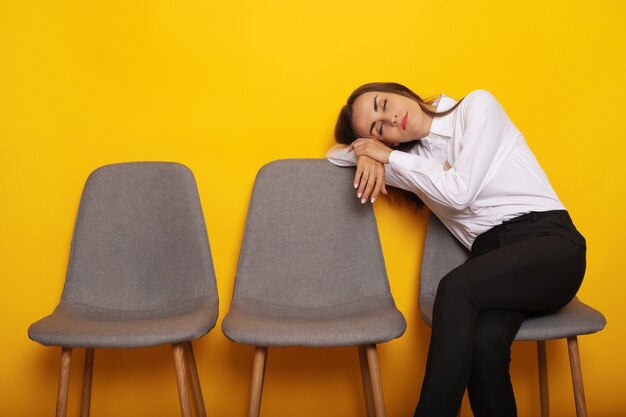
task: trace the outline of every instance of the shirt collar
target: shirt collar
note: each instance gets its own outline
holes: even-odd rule
[[[429,133],[432,133],[450,138],[452,137],[454,117],[455,111],[454,111],[444,116],[434,117],[431,126]],[[443,94],[442,94],[432,103],[436,108],[436,112],[442,112],[449,109],[456,104],[455,100]]]

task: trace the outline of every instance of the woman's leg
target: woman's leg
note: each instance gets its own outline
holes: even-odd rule
[[[575,294],[584,276],[585,262],[585,247],[556,236],[540,236],[508,244],[485,254],[471,259],[448,274],[439,284],[433,312],[433,327],[421,396],[415,413],[416,417],[438,417],[455,416],[471,372],[477,322],[480,313],[492,310],[514,310],[525,314],[555,310],[565,305]]]
[[[476,324],[471,371],[467,388],[471,407],[474,415],[484,417],[516,417],[516,407],[514,395],[509,373],[510,355],[510,348],[517,332],[526,315],[518,311],[502,310],[493,310],[480,313]]]

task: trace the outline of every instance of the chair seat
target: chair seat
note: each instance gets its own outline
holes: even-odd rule
[[[68,302],[60,303],[52,314],[32,324],[27,332],[31,339],[44,345],[52,346],[98,348],[130,348],[163,345],[193,340],[205,334],[214,327],[218,312],[218,301],[216,296],[196,298],[185,305],[149,311],[134,311],[110,309]]]
[[[606,324],[606,319],[600,312],[582,302],[578,298],[574,298],[573,300],[560,310],[550,314],[534,316],[527,318],[523,323],[514,340],[547,340],[564,338],[572,336],[594,333],[603,329]],[[432,321],[432,305],[430,306],[420,306],[424,319],[430,327]]]
[[[275,305],[256,300],[244,299],[233,300],[228,314],[222,324],[223,333],[230,339],[238,343],[262,346],[350,346],[382,343],[401,336],[407,327],[403,316],[397,309],[391,296],[386,296],[374,297],[343,305],[314,308],[298,308]]]
[[[595,333],[603,329],[606,324],[606,319],[600,312],[582,302],[578,298],[574,298],[571,302],[561,309],[552,314],[529,317],[523,323],[514,340],[547,340],[564,338],[572,336]]]

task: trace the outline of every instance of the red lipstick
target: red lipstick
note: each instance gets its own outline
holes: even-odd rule
[[[408,111],[403,118],[402,121],[402,126],[403,130],[406,130],[406,127],[408,123]]]

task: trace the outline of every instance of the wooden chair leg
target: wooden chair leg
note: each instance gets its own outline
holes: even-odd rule
[[[574,337],[568,337],[567,340],[570,363],[574,393],[576,410],[577,417],[587,417],[586,405],[580,359],[577,337],[573,336]]]
[[[386,415],[380,373],[379,369],[377,352],[375,344],[364,346],[366,354],[369,370],[371,387],[373,396],[374,408],[376,417],[385,417]]]
[[[537,352],[538,360],[539,380],[540,396],[541,412],[541,417],[549,417],[549,400],[548,379],[547,366],[546,341],[537,341]]]
[[[206,417],[206,411],[204,402],[195,358],[191,341],[187,341],[182,343],[184,345],[187,362],[189,367],[192,385],[194,400],[195,398],[196,414],[199,417]]]
[[[256,346],[255,349],[250,396],[250,399],[248,417],[258,417],[260,413],[265,367],[267,358],[268,347]]]
[[[187,381],[184,353],[184,349],[182,343],[177,343],[172,345],[173,349],[173,353],[176,371],[176,374],[182,417],[192,417]]]
[[[358,350],[360,366],[363,387],[366,407],[367,417],[375,417],[375,413],[372,390],[371,379],[369,371],[366,351],[365,346],[361,345],[362,346],[358,346]]]
[[[85,348],[85,358],[83,378],[83,387],[81,405],[81,417],[89,417],[90,409],[90,403],[92,384],[94,356],[94,348]]]
[[[464,398],[467,391],[467,388],[463,393],[457,414],[457,417],[461,417],[461,413],[463,398]]]
[[[62,347],[61,360],[61,364],[59,378],[56,413],[56,417],[65,417],[67,412],[67,404],[69,385],[69,376],[70,372],[72,348]]]

